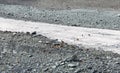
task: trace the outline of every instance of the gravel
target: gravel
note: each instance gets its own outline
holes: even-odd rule
[[[99,10],[81,9],[64,10],[50,10],[40,9],[30,6],[13,5],[8,5],[0,4],[0,16],[10,18],[19,19],[35,21],[51,23],[66,25],[72,26],[76,26],[87,27],[94,28],[111,29],[120,30],[120,22],[119,11],[111,11]]]
[[[65,41],[58,42],[58,40],[50,39],[44,36],[40,35],[36,35],[36,32],[30,33],[29,32],[25,33],[5,31],[0,31],[0,73],[120,73],[120,55],[115,53],[102,51],[103,50],[96,50],[93,48],[85,48],[82,46],[79,47],[74,45],[69,45],[65,43],[63,42]],[[113,29],[118,30],[120,29],[120,21],[119,12],[111,11],[104,11],[84,9],[66,10],[49,10],[39,9],[27,6],[13,5],[8,5],[0,4],[0,16],[8,18],[19,19],[35,21],[39,21],[43,22],[54,23],[65,25],[74,26],[80,26],[89,27]]]
[[[78,8],[76,9],[85,8],[91,8],[104,9],[102,8],[108,9],[112,9],[110,8],[115,9],[120,9],[120,1],[118,0],[0,0],[0,3],[5,4],[7,4],[12,5],[12,4],[16,5],[20,5],[33,6],[38,8],[47,9],[57,9],[55,10],[62,9],[75,9]]]
[[[72,45],[69,45],[65,43],[60,42],[58,42],[63,44],[63,46],[57,47],[51,47],[55,45],[52,45],[52,43],[58,43],[57,39],[55,40],[49,39],[44,36],[40,35],[37,35],[35,36],[31,34],[16,32],[12,32],[6,31],[4,32],[0,31],[0,73],[119,73],[120,71],[120,55],[115,53],[102,51],[103,50],[95,50],[92,48],[85,48],[81,46],[80,47]],[[42,42],[39,42],[40,41]]]

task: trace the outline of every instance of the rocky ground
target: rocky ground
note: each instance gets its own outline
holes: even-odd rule
[[[35,32],[31,33],[27,32],[28,33],[22,33],[10,32],[6,31],[4,32],[0,31],[0,73],[119,73],[120,71],[120,55],[111,52],[99,51],[95,50],[91,48],[89,48],[79,47],[73,45],[69,45],[63,42],[64,41],[59,42],[56,40],[49,39],[44,36],[40,35],[36,35]]]
[[[31,33],[27,32],[28,33],[16,32],[0,31],[0,73],[120,73],[120,55],[115,53],[102,51],[103,50],[95,50],[92,48],[85,48],[82,46],[79,47],[74,45],[69,45],[63,41],[59,42],[57,40],[48,39],[47,37],[40,35],[36,35],[36,33],[35,32]],[[37,21],[52,23],[74,26],[92,27],[99,28],[113,29],[120,30],[120,21],[119,12],[115,11],[110,12],[112,11],[96,10],[82,9],[74,10],[72,9],[81,8],[89,8],[87,7],[95,8],[93,7],[100,8],[110,8],[119,9],[120,5],[119,4],[119,0],[108,0],[90,0],[92,1],[86,0],[74,0],[76,1],[71,0],[69,1],[57,0],[51,1],[53,0],[49,0],[49,2],[45,0],[41,0],[41,2],[38,0],[32,1],[34,0],[0,0],[0,16],[2,17],[26,20]],[[5,4],[15,4],[13,5],[3,5]],[[60,9],[68,9],[66,10],[58,10]],[[20,6],[23,5],[27,5],[27,7],[25,6]],[[36,7],[38,8],[33,8]]]
[[[97,8],[101,9],[105,8],[106,9],[120,9],[120,1],[118,0],[0,0],[0,3],[4,4],[8,4],[12,5],[10,4],[14,5],[12,4],[19,5],[34,6],[35,7],[45,9],[57,9],[55,10],[62,9],[73,9],[88,8],[93,8],[97,9],[95,8],[99,9]]]
[[[92,28],[96,28],[111,29],[120,30],[120,16],[119,11],[114,11],[98,10],[82,9],[62,10],[52,10],[40,9],[29,6],[25,7],[27,6],[15,5],[8,5],[0,4],[0,16],[3,17],[24,20],[28,20],[42,22],[52,23],[65,25],[74,26],[88,27]]]

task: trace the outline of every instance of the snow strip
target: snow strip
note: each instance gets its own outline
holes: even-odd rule
[[[112,52],[120,54],[120,31],[104,29],[88,28],[78,27],[68,26],[58,25],[46,23],[36,22],[26,21],[10,19],[0,18],[0,30],[3,31],[21,32],[32,32],[36,31],[38,33],[36,34],[41,34],[51,39],[56,39],[61,40],[69,44],[78,45],[82,45],[86,47],[92,47],[98,49],[102,49],[106,51],[114,51]]]

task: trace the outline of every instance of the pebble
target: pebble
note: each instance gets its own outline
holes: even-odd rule
[[[65,62],[61,62],[60,65],[65,65]]]
[[[45,68],[43,71],[45,72],[49,70],[49,68]]]
[[[30,32],[26,32],[27,35],[30,35]]]
[[[35,72],[38,70],[34,69],[31,71]]]
[[[76,68],[78,66],[75,64],[70,63],[69,65],[68,63],[68,67],[72,68]]]
[[[54,69],[57,67],[55,65],[50,67],[52,67]]]
[[[17,51],[13,50],[13,54],[17,54]]]
[[[27,71],[32,71],[32,68],[28,68]]]
[[[10,16],[14,16],[14,14],[10,13],[7,14]]]
[[[42,41],[40,40],[37,42],[42,43]]]
[[[75,70],[74,73],[80,73],[81,71],[81,69],[79,68]]]
[[[0,53],[7,53],[9,51],[6,49],[2,49],[4,50]]]
[[[78,58],[77,55],[73,55],[69,58],[65,60],[70,61],[76,62],[80,60]]]
[[[16,35],[18,33],[14,32],[13,35]]]
[[[29,55],[29,57],[33,57],[33,55]]]
[[[37,34],[35,30],[34,32],[30,33],[33,35],[36,35]]]

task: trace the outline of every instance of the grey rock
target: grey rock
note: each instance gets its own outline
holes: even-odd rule
[[[49,70],[49,68],[45,68],[43,71],[45,72]]]
[[[70,63],[69,65],[68,63],[68,67],[72,68],[76,68],[78,66],[75,64]]]
[[[68,61],[72,62],[70,61],[76,62],[80,61],[79,60],[77,56],[78,55],[72,55],[72,56],[66,59],[66,61],[70,62]]]
[[[36,35],[36,31],[35,31],[30,34],[35,35]]]
[[[50,66],[54,69],[58,66],[53,65],[55,66]]]

